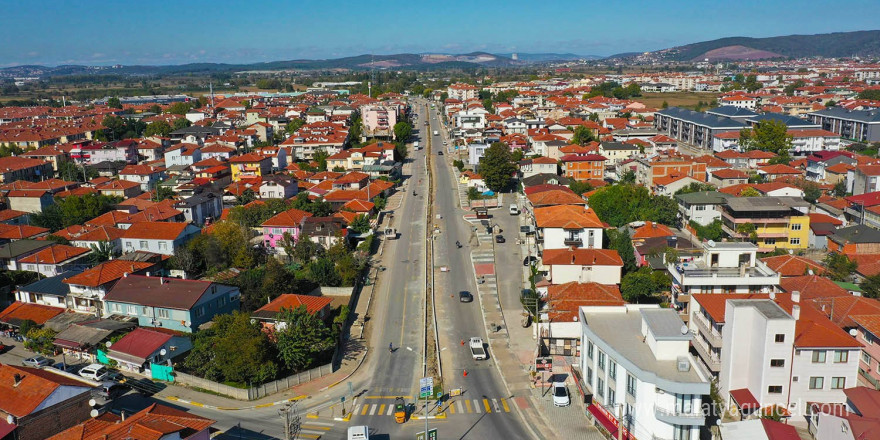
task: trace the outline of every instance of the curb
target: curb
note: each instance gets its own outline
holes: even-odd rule
[[[296,397],[269,403],[245,407],[222,407],[205,404],[180,398],[174,396],[160,397],[166,400],[202,408],[211,409],[222,411],[232,411],[254,409],[265,408],[288,403],[301,400],[308,398],[309,396],[301,395]]]

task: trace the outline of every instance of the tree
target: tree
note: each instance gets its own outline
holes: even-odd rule
[[[691,182],[688,186],[681,188],[675,192],[674,196],[675,195],[687,194],[692,193],[708,191],[713,191],[716,189],[713,185],[705,183],[697,182]]]
[[[25,348],[32,351],[51,356],[55,354],[55,349],[54,342],[57,332],[47,327],[41,328],[31,328],[25,335],[27,339],[24,343]]]
[[[313,156],[313,160],[318,163],[318,169],[321,171],[327,171],[327,159],[329,155],[323,148],[319,148],[314,152]]]
[[[634,184],[636,179],[636,176],[634,171],[630,170],[626,170],[620,177],[620,183],[623,184]]]
[[[120,100],[118,97],[111,97],[108,99],[107,106],[110,108],[118,109],[122,109],[123,108]]]
[[[837,105],[836,101],[832,100],[830,100],[825,103],[826,108],[827,107],[833,107]]]
[[[399,142],[404,142],[408,140],[412,134],[413,127],[407,122],[402,121],[395,124],[393,128],[395,139]]]
[[[362,120],[360,116],[353,118],[351,126],[349,129],[349,138],[354,142],[359,142],[363,134],[363,127]]]
[[[176,196],[175,195],[174,190],[170,187],[164,186],[158,186],[156,193],[156,197],[157,201],[162,201],[172,199]]]
[[[511,154],[511,160],[515,163],[517,163],[524,159],[524,153],[522,149],[516,148]],[[463,163],[460,169],[460,171],[464,168]]]
[[[24,150],[18,146],[14,144],[8,144],[0,144],[0,157],[18,156],[24,153]]]
[[[796,81],[788,85],[783,88],[783,92],[788,96],[793,96],[795,91],[799,88],[806,86],[806,82],[802,80],[796,80]]]
[[[695,230],[699,239],[702,240],[710,240],[719,241],[724,236],[722,226],[720,219],[716,219],[708,225],[704,226],[692,220],[689,222],[689,226]]]
[[[285,127],[285,131],[290,134],[293,134],[301,128],[305,123],[304,119],[295,118],[288,123]]]
[[[169,113],[183,116],[192,108],[192,104],[185,102],[178,102],[173,104],[168,108],[167,112]]]
[[[62,198],[56,198],[55,203],[44,208],[42,212],[31,214],[30,218],[31,224],[55,231],[74,225],[82,224],[113,209],[122,199],[118,197],[99,194],[88,194],[80,196],[70,196]]]
[[[179,118],[173,121],[172,128],[174,131],[191,126],[191,122],[188,119],[184,118]]]
[[[157,104],[154,104],[149,107],[148,112],[152,113],[157,114],[157,115],[162,113],[162,111],[161,107]]]
[[[182,364],[186,369],[210,380],[222,382],[233,382],[240,385],[259,384],[275,378],[280,370],[276,360],[276,351],[268,337],[257,321],[252,321],[249,314],[236,311],[231,314],[222,314],[214,317],[212,326],[208,329],[195,332],[193,339],[193,348]]]
[[[789,157],[789,152],[792,148],[792,142],[793,136],[788,133],[788,129],[784,122],[777,120],[764,120],[759,122],[754,126],[754,130],[745,129],[741,130],[739,143],[745,150],[760,150],[774,153],[780,156]]]
[[[803,186],[804,195],[804,199],[810,203],[814,205],[822,194],[821,188],[815,183],[813,182],[808,182]]]
[[[584,182],[572,180],[569,184],[569,188],[574,192],[579,195],[590,191],[594,188],[589,182]]]
[[[865,89],[858,93],[857,97],[860,99],[880,101],[880,89]]]
[[[572,143],[579,145],[584,145],[595,140],[595,139],[591,130],[584,126],[579,126],[575,128],[573,137],[572,138]]]
[[[757,229],[755,225],[750,222],[737,225],[736,230],[737,233],[743,236],[741,241],[746,241],[747,237],[751,241],[756,241],[758,236],[757,235]]]
[[[297,240],[292,249],[292,253],[288,253],[294,260],[303,265],[310,263],[313,259],[321,257],[325,250],[318,244],[307,238]]]
[[[608,249],[613,249],[619,254],[624,264],[623,267],[623,272],[628,273],[637,269],[637,263],[635,258],[635,254],[631,238],[627,232],[616,229],[607,229],[608,245]]]
[[[826,276],[836,281],[848,281],[857,268],[857,262],[849,259],[846,255],[835,253],[828,253],[823,261],[827,269]]]
[[[751,187],[747,187],[740,192],[739,196],[742,197],[757,197],[761,196],[760,192],[755,189],[756,188]]]
[[[636,271],[625,274],[621,281],[621,294],[624,300],[630,303],[639,303],[649,301],[656,298],[656,294],[660,292],[660,287],[652,275],[649,267],[646,266]]]
[[[836,197],[843,197],[847,195],[846,181],[845,180],[841,180],[835,184],[832,190],[832,195]]]
[[[163,120],[159,120],[148,124],[144,132],[145,136],[149,137],[153,136],[166,137],[173,131],[172,127],[167,122]]]
[[[669,108],[669,106],[668,102],[664,100],[661,105],[662,110],[663,109],[665,109]]]
[[[513,164],[510,150],[506,144],[499,142],[495,142],[485,152],[483,157],[479,160],[479,171],[489,189],[495,192],[499,192],[504,190],[509,186],[511,177],[516,170],[515,164]]]
[[[307,369],[319,359],[321,354],[326,354],[334,345],[330,329],[316,316],[307,311],[303,305],[292,310],[288,309],[282,309],[278,316],[280,330],[276,331],[277,345],[280,360],[284,362],[285,366],[294,372],[299,372]]]
[[[369,220],[366,215],[357,215],[352,221],[349,225],[349,228],[359,234],[364,234],[368,232],[371,228]]]
[[[677,202],[666,196],[654,196],[643,186],[632,184],[618,184],[604,187],[597,190],[590,198],[590,206],[596,213],[599,219],[615,227],[619,227],[634,221],[652,221],[668,225],[677,224],[678,216]]]
[[[340,276],[337,272],[333,261],[326,257],[322,257],[308,264],[308,275],[311,280],[321,286],[327,286],[336,287],[342,285],[342,280]]]
[[[869,276],[864,279],[860,285],[864,296],[868,298],[880,299],[880,274],[874,274],[876,275]]]
[[[95,244],[90,244],[89,246],[91,249],[90,258],[93,264],[97,265],[102,262],[107,261],[115,254],[114,248],[110,242],[101,240]]]

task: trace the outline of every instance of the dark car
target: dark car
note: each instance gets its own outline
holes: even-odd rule
[[[107,399],[114,399],[123,395],[131,388],[127,386],[113,381],[103,381],[100,385],[92,390],[92,395]]]
[[[537,257],[533,256],[529,256],[523,259],[523,266],[528,266],[536,262],[537,262]]]
[[[473,296],[470,292],[466,291],[460,291],[459,294],[460,302],[472,302],[473,300]]]
[[[11,349],[11,346],[3,345],[5,344],[0,343],[0,354],[4,353],[10,349]]]
[[[439,152],[438,150],[438,155],[444,155],[443,151],[441,149]]]
[[[495,236],[495,242],[498,243],[505,243],[505,238],[501,234]]]

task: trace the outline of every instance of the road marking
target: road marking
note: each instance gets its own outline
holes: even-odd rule
[[[491,413],[491,410],[488,399],[485,399],[484,397],[483,401],[485,408],[486,414]]]
[[[462,404],[460,400],[456,402],[457,410],[460,413],[462,413]]]
[[[392,396],[366,396],[363,398],[368,399],[396,399],[397,397],[401,397],[405,399],[412,399],[412,396],[406,395],[407,396],[398,395],[394,395]]]
[[[476,413],[478,414],[482,413],[482,411],[478,400],[475,399],[473,402],[474,402],[474,408]]]
[[[310,421],[306,424],[310,426],[313,425],[317,425],[327,427],[332,427],[336,425],[332,423],[320,422],[314,421]],[[305,426],[307,425],[302,425]]]
[[[503,398],[501,399],[500,400],[505,412],[510,412],[510,409],[505,399]]]
[[[378,412],[381,416],[383,414],[385,410],[386,404],[381,404],[379,409]]]
[[[390,416],[391,415],[393,414],[394,406],[392,405],[388,405],[388,409],[386,415]]]
[[[305,425],[301,425],[302,428],[309,430],[319,430],[328,431],[332,428],[331,427],[319,426]]]
[[[322,435],[318,434],[305,434],[301,433],[297,435],[300,436],[298,437],[313,439],[320,439]]]
[[[374,404],[369,406],[371,406],[369,413],[372,417],[375,414],[377,407],[378,406]]]
[[[492,405],[495,413],[500,412],[500,410],[497,399],[492,399]]]
[[[471,401],[469,400],[465,400],[466,407],[467,409],[467,413],[472,413]]]
[[[269,404],[264,404],[256,405],[255,408],[262,408],[269,407],[275,405],[272,403],[267,403]]]

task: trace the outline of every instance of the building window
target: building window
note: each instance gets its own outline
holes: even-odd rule
[[[825,350],[815,350],[812,354],[812,362],[815,363],[825,363],[826,359],[826,354]]]
[[[627,374],[627,381],[626,385],[627,393],[632,396],[635,397],[636,393],[636,378],[629,374]]]
[[[615,405],[615,393],[611,386],[609,386],[608,389],[608,396],[607,405],[611,406]]]
[[[169,311],[166,309],[156,309],[156,314],[158,318],[162,318],[167,319],[169,318]]]
[[[604,380],[600,377],[597,377],[597,383],[596,390],[597,394],[601,397],[604,397],[605,389],[605,384]]]
[[[137,306],[135,305],[129,305],[129,307],[128,314],[133,315],[137,315]]]
[[[771,367],[784,367],[784,359],[771,359],[770,364]]]
[[[764,240],[764,244],[767,245],[776,245],[776,238],[765,238]]]
[[[159,241],[158,244],[158,249],[161,250],[167,250],[167,242],[163,241]]]
[[[844,363],[848,362],[848,351],[842,350],[836,350],[834,353],[834,363]]]
[[[832,377],[831,384],[831,389],[845,389],[846,379],[845,377]]]
[[[779,343],[783,343],[785,340],[785,335],[783,334],[776,334],[775,337],[775,342]]]
[[[616,380],[616,368],[617,364],[613,361],[609,359],[609,367],[608,371],[610,380],[611,379]]]
[[[775,385],[777,386],[769,386],[768,389],[768,393],[771,394],[781,394],[782,392],[783,387],[781,386]]]
[[[870,366],[871,362],[871,358],[872,359],[870,354],[864,351],[862,353],[862,362]]]
[[[120,304],[113,304],[113,311],[116,312],[122,312],[122,305]]]
[[[794,223],[796,224],[791,224],[791,225],[790,229],[793,231],[800,231],[802,227],[802,224],[798,223]]]
[[[589,359],[593,359],[594,345],[591,341],[588,341],[587,348],[587,355]]]
[[[789,240],[789,244],[792,245],[800,245],[800,238],[790,238]]]
[[[590,385],[592,388],[592,380],[593,372],[592,368],[588,367],[587,366],[586,377],[586,383]]]
[[[205,307],[201,306],[196,308],[193,310],[194,317],[199,318],[203,316],[204,314],[204,308]]]
[[[605,353],[600,350],[598,352],[598,362],[597,362],[599,370],[605,370]]]
[[[140,240],[139,243],[140,249],[147,249],[148,247],[148,242],[145,240]]]
[[[810,377],[809,385],[809,389],[818,390],[818,389],[822,389],[824,386],[824,377]]]
[[[704,211],[706,210],[706,206],[704,205],[698,205],[694,207],[695,211]]]

